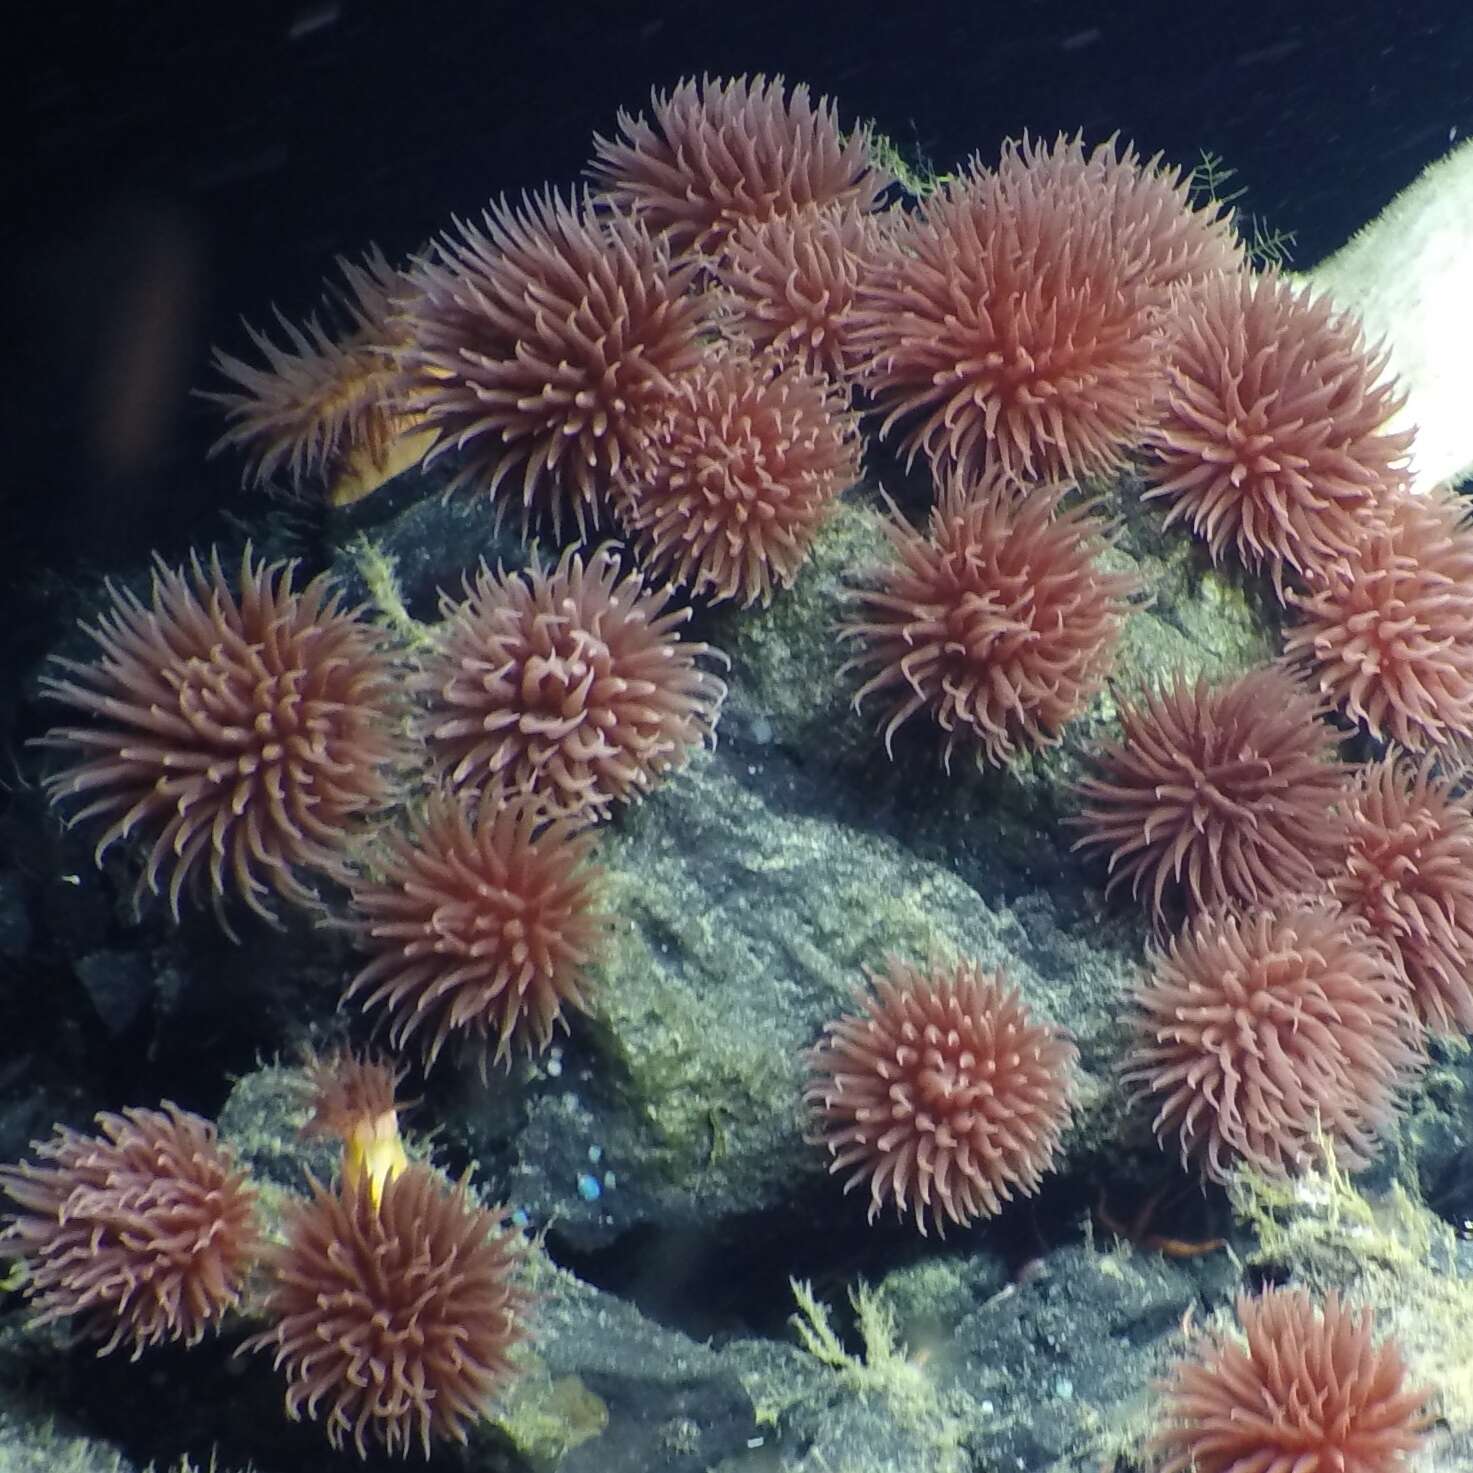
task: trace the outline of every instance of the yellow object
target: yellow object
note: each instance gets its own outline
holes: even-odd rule
[[[409,1164],[397,1123],[397,1112],[391,1109],[374,1118],[366,1118],[354,1126],[343,1142],[342,1174],[360,1186],[366,1183],[374,1206],[379,1206],[385,1184],[400,1175]]]
[[[436,429],[415,429],[423,420],[423,414],[392,416],[389,422],[391,437],[385,447],[367,441],[354,444],[342,458],[328,485],[327,500],[332,507],[344,507],[360,501],[397,476],[419,464],[437,437]]]

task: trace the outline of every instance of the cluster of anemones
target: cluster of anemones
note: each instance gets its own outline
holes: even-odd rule
[[[415,652],[397,648],[320,577],[299,588],[293,568],[245,556],[234,579],[215,560],[157,571],[151,601],[120,590],[92,630],[92,658],[59,662],[44,686],[72,715],[44,740],[65,759],[48,788],[81,819],[109,819],[98,851],[138,831],[149,841],[140,884],[180,901],[203,893],[225,919],[229,896],[275,920],[275,901],[318,907],[317,880],[347,888],[353,932],[369,958],[346,991],[432,1060],[452,1038],[471,1042],[480,1062],[546,1046],[565,1009],[586,1007],[590,968],[605,932],[589,823],[646,792],[712,735],[724,691],[705,645],[682,640],[670,591],[604,546],[512,572],[483,570]],[[659,178],[619,202],[618,144],[599,144],[611,185],[606,200],[547,195],[454,228],[402,273],[377,256],[344,270],[345,333],[281,324],[288,346],[252,332],[264,369],[219,354],[228,445],[246,450],[251,478],[347,502],[410,463],[455,457],[455,479],[497,499],[514,475],[523,516],[588,528],[613,514],[655,571],[713,599],[765,600],[792,581],[837,497],[858,476],[858,429],[837,376],[846,370],[837,324],[853,300],[852,246],[873,232],[825,210],[869,212],[882,185],[861,134],[840,137],[831,107],[763,83],[687,87],[655,102],[659,128],[677,156],[719,159],[750,134],[774,172],[762,234],[720,263],[713,221],[686,238],[662,220]],[[271,1328],[251,1340],[286,1372],[288,1414],[322,1420],[332,1445],[397,1452],[464,1435],[508,1377],[526,1306],[500,1217],[405,1153],[389,1070],[346,1061],[319,1068],[313,1128],[342,1138],[339,1180],[287,1209],[283,1242],[261,1246],[247,1186],[207,1123],[174,1111],[103,1118],[98,1138],[67,1132],[0,1180],[19,1209],[5,1237],[45,1318],[71,1316],[110,1347],[197,1339],[239,1301],[251,1265],[264,1268]],[[783,251],[810,263],[817,292],[788,296],[776,319],[757,306]],[[383,828],[416,765],[440,781],[399,829]],[[703,287],[729,265],[722,301]],[[801,206],[817,223],[782,232]],[[714,344],[718,316],[733,347]]]
[[[970,962],[922,969],[892,958],[808,1054],[806,1095],[816,1140],[828,1153],[832,1170],[868,1192],[870,1219],[889,1205],[924,1231],[992,1217],[1014,1196],[1034,1193],[1055,1155],[1069,1115],[1076,1051],[1058,1029],[1036,1017],[1006,980]],[[1217,1053],[1226,1057],[1235,1020],[1205,992],[1202,979],[1218,975],[1242,1005],[1238,1024],[1264,1010],[1286,1048],[1255,1053],[1240,1082],[1228,1062],[1199,1084],[1212,1053],[1188,1062],[1167,1058],[1177,1094],[1163,1109],[1182,1125],[1184,1143],[1200,1140],[1210,1169],[1230,1150],[1295,1167],[1314,1157],[1328,1134],[1369,1154],[1377,1114],[1385,1112],[1412,1050],[1384,959],[1337,923],[1333,907],[1298,905],[1259,918],[1254,938],[1232,923],[1191,933],[1167,961],[1199,1028],[1215,1032]],[[1202,1338],[1170,1369],[1150,1453],[1161,1473],[1333,1466],[1388,1473],[1420,1444],[1429,1420],[1429,1390],[1411,1387],[1395,1341],[1375,1341],[1370,1311],[1353,1312],[1332,1293],[1320,1308],[1296,1288],[1238,1301],[1245,1345],[1226,1335]],[[1225,1102],[1216,1118],[1201,1107],[1203,1096]],[[1264,976],[1277,966],[1292,985]]]
[[[451,1032],[488,1043],[504,1059],[513,1043],[545,1046],[566,1002],[578,1007],[601,932],[590,840],[574,830],[648,790],[712,735],[725,687],[701,662],[712,651],[677,634],[689,611],[667,609],[668,591],[647,586],[610,551],[566,555],[555,570],[480,577],[466,604],[447,602],[440,636],[412,660],[378,628],[344,607],[326,575],[298,588],[293,565],[260,562],[248,546],[233,580],[218,559],[156,570],[151,600],[114,589],[110,607],[88,631],[97,649],[92,661],[57,659],[42,688],[76,714],[41,740],[68,761],[46,781],[52,799],[75,807],[75,819],[108,818],[97,853],[134,832],[147,840],[138,889],[165,893],[176,918],[183,898],[207,898],[229,931],[231,898],[274,922],[278,903],[321,909],[316,880],[348,888],[354,930],[373,959],[347,990],[387,1017],[395,1039],[422,1038],[431,1059]],[[415,765],[441,777],[448,792],[395,836],[383,828]]]
[[[1331,1162],[1355,1171],[1371,1162],[1424,1058],[1424,1030],[1467,1026],[1473,1010],[1473,889],[1465,870],[1473,851],[1473,803],[1429,759],[1397,755],[1355,769],[1337,760],[1323,699],[1282,666],[1217,683],[1182,679],[1121,709],[1123,739],[1097,754],[1095,774],[1083,781],[1082,845],[1106,853],[1112,880],[1146,899],[1159,931],[1179,926],[1153,949],[1147,977],[1133,992],[1123,1080],[1154,1111],[1153,1130],[1212,1180],[1240,1167],[1279,1180]],[[1147,1453],[1159,1473],[1332,1466],[1390,1473],[1421,1445],[1430,1418],[1428,1389],[1411,1387],[1395,1341],[1376,1341],[1370,1310],[1354,1312],[1332,1294],[1319,1306],[1301,1289],[1281,1289],[1238,1301],[1242,1335],[1200,1336],[1163,1381],[1159,1423]]]
[[[141,884],[179,900],[203,891],[224,917],[230,895],[274,918],[273,897],[316,906],[315,877],[351,887],[355,929],[370,959],[348,990],[433,1057],[451,1034],[485,1041],[502,1058],[514,1045],[545,1045],[564,1003],[580,1006],[598,927],[588,843],[573,831],[646,792],[712,735],[725,687],[708,666],[719,654],[678,635],[686,617],[662,577],[712,599],[766,600],[793,580],[840,493],[859,475],[859,434],[842,379],[854,365],[840,348],[883,185],[864,134],[841,132],[832,105],[760,80],[684,86],[655,99],[655,123],[620,119],[625,141],[598,141],[599,196],[543,195],[454,226],[401,271],[374,253],[332,295],[345,332],[284,326],[288,347],[253,333],[265,368],[220,355],[228,445],[246,450],[257,483],[285,474],[296,493],[320,482],[340,502],[414,458],[455,460],[454,480],[553,527],[617,520],[646,568],[630,565],[613,546],[567,550],[555,566],[479,573],[412,654],[340,604],[323,578],[298,593],[291,569],[245,561],[235,581],[214,564],[159,570],[151,606],[122,591],[92,633],[98,652],[47,677],[47,691],[82,717],[45,738],[67,761],[48,786],[79,818],[111,817],[100,848],[137,830],[151,841]],[[406,789],[399,775],[425,764],[455,797],[380,842],[382,822]],[[796,269],[776,282],[772,263],[788,256]]]
[[[285,324],[290,349],[253,334],[266,368],[218,355],[232,389],[216,394],[232,421],[221,443],[244,448],[258,484],[286,467],[296,488],[317,480],[340,502],[369,487],[366,475],[340,486],[342,460],[367,457],[386,476],[410,464],[454,460],[451,484],[520,506],[524,523],[618,523],[662,570],[711,600],[764,598],[791,580],[838,495],[858,477],[858,435],[844,399],[859,362],[852,340],[859,287],[885,231],[876,212],[889,177],[875,164],[865,132],[844,132],[829,101],[812,102],[806,89],[760,78],[683,84],[653,98],[653,120],[620,115],[618,137],[596,140],[596,192],[493,203],[478,221],[457,221],[399,273],[375,255],[364,270],[347,266],[350,332],[337,339],[312,320],[304,333]]]
[[[124,1345],[136,1356],[163,1341],[196,1344],[236,1309],[264,1316],[271,1324],[239,1347],[268,1351],[285,1374],[287,1415],[320,1420],[334,1449],[349,1441],[363,1458],[373,1442],[392,1454],[446,1439],[463,1442],[515,1375],[515,1352],[525,1338],[529,1296],[518,1280],[522,1241],[504,1225],[505,1209],[483,1207],[464,1182],[452,1185],[426,1163],[410,1160],[398,1131],[395,1072],[380,1063],[346,1056],[309,1065],[313,1109],[303,1133],[333,1135],[343,1146],[335,1185],[311,1182],[310,1198],[287,1203],[281,1240],[268,1242],[258,1226],[256,1193],[210,1123],[175,1107],[99,1115],[95,1135],[63,1129],[36,1147],[41,1163],[0,1168],[0,1189],[13,1203],[0,1251],[23,1265],[22,1288],[44,1322],[68,1320],[104,1354]],[[265,1289],[250,1297],[255,1269]]]
[[[1467,1028],[1473,1014],[1473,890],[1465,869],[1473,851],[1473,803],[1452,776],[1439,774],[1431,759],[1396,755],[1358,768],[1339,761],[1322,700],[1281,666],[1218,683],[1182,681],[1121,708],[1122,739],[1095,754],[1095,772],[1081,782],[1080,846],[1104,853],[1111,879],[1146,900],[1161,941],[1135,999],[1126,1082],[1153,1105],[1157,1135],[1177,1137],[1182,1153],[1217,1178],[1243,1162],[1270,1176],[1293,1175],[1334,1150],[1344,1164],[1364,1165],[1421,1065],[1424,1032]]]
[[[1405,397],[1385,372],[1386,353],[1367,343],[1355,318],[1275,273],[1218,275],[1182,297],[1166,341],[1164,394],[1148,434],[1147,498],[1167,506],[1166,522],[1182,521],[1207,543],[1215,562],[1233,554],[1246,568],[1267,573],[1277,597],[1295,614],[1285,646],[1297,669],[1374,737],[1411,749],[1460,755],[1473,735],[1473,534],[1460,501],[1446,489],[1414,495],[1406,471],[1411,434],[1387,429]]]
[[[384,441],[386,397],[413,430],[426,462],[455,457],[453,481],[502,500],[513,478],[524,517],[617,522],[654,566],[709,598],[765,599],[792,578],[839,491],[857,475],[857,441],[841,397],[856,385],[940,474],[976,482],[994,473],[1019,487],[1114,469],[1136,448],[1146,450],[1147,496],[1204,538],[1215,560],[1234,553],[1303,615],[1290,644],[1330,698],[1406,745],[1448,744],[1473,734],[1473,596],[1455,576],[1467,542],[1454,513],[1428,515],[1406,496],[1406,436],[1384,429],[1401,400],[1352,318],[1272,272],[1252,273],[1228,211],[1193,194],[1190,179],[1113,142],[1088,150],[1079,138],[1006,143],[995,166],[973,165],[943,182],[912,212],[880,207],[888,182],[863,131],[843,132],[830,103],[762,78],[683,83],[595,144],[595,193],[492,205],[481,223],[459,222],[398,274],[378,257],[348,272],[351,333],[338,342],[312,322],[288,352],[262,340],[266,370],[221,357],[235,387],[222,397],[258,480],[285,464],[300,483],[356,444]]]
[[[1473,537],[1452,497],[1407,494],[1404,439],[1383,428],[1400,401],[1352,321],[1273,274],[1252,275],[1224,210],[1195,202],[1183,177],[1115,146],[1024,140],[942,184],[912,215],[878,209],[888,179],[827,103],[760,79],[682,84],[596,146],[597,195],[542,194],[454,226],[405,269],[345,266],[347,333],[284,326],[290,349],[254,333],[266,370],[220,355],[229,444],[245,449],[256,481],[322,482],[342,502],[410,463],[453,463],[452,484],[519,506],[524,524],[619,525],[647,571],[605,546],[511,573],[481,568],[411,671],[412,713],[399,707],[384,642],[316,580],[298,595],[289,568],[159,570],[151,608],[123,593],[92,633],[101,654],[46,681],[83,719],[45,739],[73,760],[50,790],[112,820],[99,848],[139,827],[152,840],[141,884],[168,892],[312,902],[311,876],[347,883],[366,964],[347,989],[431,1061],[454,1036],[499,1059],[547,1044],[566,1007],[581,1009],[602,926],[588,824],[646,790],[711,735],[724,690],[652,573],[714,601],[766,602],[791,582],[860,461],[852,394],[864,392],[942,486],[925,534],[892,513],[893,556],[846,625],[869,694],[887,696],[886,741],[917,711],[983,764],[1051,746],[1101,689],[1137,582],[1107,568],[1112,528],[1070,487],[1147,450],[1147,500],[1256,572],[1298,613],[1288,652],[1316,691],[1279,669],[1221,685],[1180,680],[1121,708],[1123,734],[1083,785],[1085,837],[1163,926],[1185,916],[1138,995],[1126,1079],[1210,1177],[1241,1163],[1288,1175],[1333,1149],[1352,1166],[1368,1160],[1421,1056],[1421,1029],[1473,1022],[1473,891],[1464,883],[1473,810],[1429,761],[1347,771],[1321,718],[1330,704],[1414,752],[1473,741]],[[505,1375],[522,1308],[496,1218],[403,1155],[393,1108],[360,1079],[318,1108],[323,1123],[350,1114],[341,1184],[295,1209],[269,1305],[292,1416],[325,1408],[333,1445],[458,1438]],[[810,1053],[807,1099],[833,1167],[921,1224],[967,1223],[1038,1187],[1066,1125],[1074,1048],[998,976],[893,962]],[[235,1300],[243,1256],[180,1250],[158,1272],[171,1298],[139,1307],[130,1275],[106,1259],[72,1308],[64,1279],[64,1172],[116,1168],[65,1137],[54,1168],[9,1172],[24,1251],[53,1276],[46,1313],[116,1312],[113,1342],[193,1334]],[[1340,1430],[1366,1415],[1391,1453],[1410,1442],[1419,1398],[1401,1397],[1362,1320],[1275,1305],[1242,1317],[1275,1374],[1255,1408],[1294,1416],[1351,1362],[1367,1365],[1381,1396],[1337,1412]],[[1237,1405],[1209,1408],[1196,1371],[1179,1373],[1182,1416],[1233,1425],[1213,1442],[1162,1439],[1168,1467],[1205,1466],[1235,1437],[1255,1466],[1273,1467],[1279,1424],[1244,1430]],[[441,787],[374,852],[359,846],[416,749]],[[188,1218],[201,1175],[224,1170],[195,1138],[177,1190]],[[1226,1348],[1210,1378],[1241,1392],[1252,1380]],[[470,1354],[457,1316],[469,1308],[485,1333]]]

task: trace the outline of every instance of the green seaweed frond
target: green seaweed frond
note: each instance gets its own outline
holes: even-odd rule
[[[909,1359],[899,1341],[894,1312],[875,1289],[862,1282],[849,1292],[863,1349],[862,1357],[847,1352],[833,1327],[827,1306],[817,1299],[810,1282],[794,1279],[789,1282],[799,1310],[789,1320],[805,1350],[824,1365],[836,1371],[857,1388],[911,1397],[925,1380],[920,1368]]]
[[[1229,190],[1228,185],[1238,171],[1225,163],[1223,156],[1203,147],[1199,153],[1199,160],[1187,176],[1188,196],[1199,207],[1214,205],[1227,208],[1246,194],[1246,187],[1242,186]]]
[[[1256,214],[1249,214],[1245,219],[1244,241],[1251,261],[1260,270],[1271,268],[1283,270],[1292,258],[1292,249],[1296,241],[1295,232],[1269,228],[1265,220]]]
[[[1322,1166],[1291,1181],[1271,1179],[1249,1169],[1239,1169],[1228,1182],[1228,1193],[1235,1215],[1255,1231],[1259,1244],[1254,1259],[1308,1266],[1312,1263],[1350,1265],[1376,1264],[1406,1269],[1423,1263],[1431,1247],[1424,1218],[1397,1183],[1375,1204],[1358,1191],[1349,1174],[1340,1166],[1328,1141],[1321,1141]]]
[[[1246,196],[1247,186],[1230,187],[1238,171],[1226,164],[1221,155],[1205,148],[1200,151],[1199,160],[1187,176],[1188,197],[1197,208],[1230,208]],[[1252,212],[1237,214],[1238,231],[1250,260],[1256,269],[1282,269],[1289,263],[1296,238],[1294,232],[1271,228],[1262,216]]]
[[[902,192],[914,199],[924,201],[955,177],[952,173],[938,173],[918,145],[908,154],[888,135],[883,133],[872,123],[866,126],[870,154],[877,166],[891,175]]]
[[[951,1473],[962,1466],[961,1446],[966,1423],[928,1374],[922,1360],[911,1357],[899,1336],[894,1310],[876,1289],[860,1281],[849,1293],[864,1354],[855,1356],[846,1350],[832,1323],[828,1307],[818,1300],[809,1281],[789,1280],[798,1310],[789,1320],[806,1352],[862,1395],[883,1395],[897,1421],[912,1428],[926,1439],[933,1455],[927,1465],[937,1473]]]
[[[434,638],[430,628],[414,619],[407,611],[398,579],[395,560],[363,533],[350,544],[349,550],[367,587],[371,601],[383,622],[402,640],[411,647],[422,648],[432,644]]]

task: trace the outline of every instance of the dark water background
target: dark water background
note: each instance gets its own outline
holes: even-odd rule
[[[1473,6],[1458,3],[1245,6],[1041,0],[941,4],[737,3],[360,4],[39,5],[8,29],[7,89],[22,102],[0,224],[19,312],[5,409],[11,455],[3,513],[7,545],[29,565],[111,564],[207,535],[239,472],[232,462],[202,463],[217,421],[187,390],[209,380],[208,345],[246,348],[238,317],[262,324],[273,302],[295,319],[314,303],[333,256],[377,241],[392,258],[414,249],[454,212],[474,212],[492,195],[574,181],[590,154],[590,135],[685,75],[776,71],[838,98],[845,121],[866,118],[943,169],[975,150],[988,160],[1008,134],[1080,129],[1093,141],[1115,131],[1188,166],[1207,148],[1236,169],[1246,208],[1297,239],[1295,261],[1309,264],[1333,248],[1473,125]]]

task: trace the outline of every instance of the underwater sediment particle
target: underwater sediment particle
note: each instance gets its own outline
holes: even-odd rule
[[[845,1190],[867,1183],[871,1221],[888,1204],[924,1232],[995,1215],[1016,1195],[1032,1195],[1055,1157],[1068,1117],[1077,1050],[1056,1028],[1032,1014],[1015,988],[971,962],[924,970],[891,957],[856,999],[856,1009],[827,1024],[824,1037],[806,1056],[809,1079],[804,1098],[812,1116],[815,1142],[826,1148],[830,1172],[847,1173]]]

